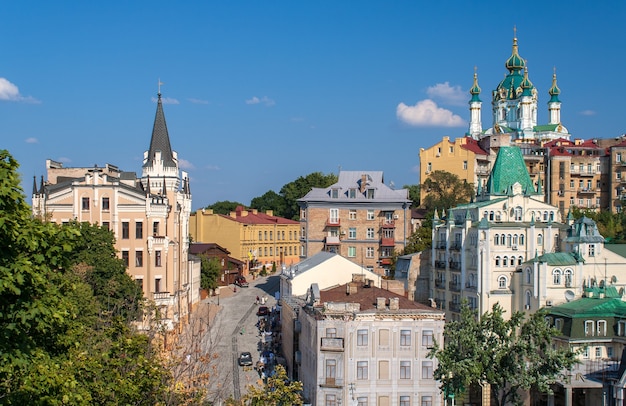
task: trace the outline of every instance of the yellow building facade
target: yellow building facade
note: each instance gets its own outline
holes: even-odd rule
[[[282,265],[287,266],[298,262],[300,241],[299,230],[299,222],[280,217],[274,216],[272,211],[260,212],[255,209],[248,210],[240,206],[228,215],[216,214],[211,210],[203,209],[191,214],[190,219],[190,233],[192,241],[206,243],[211,242],[216,243],[230,251],[231,256],[246,263],[243,273],[248,274],[259,272],[264,265],[269,272],[274,263],[279,270]]]

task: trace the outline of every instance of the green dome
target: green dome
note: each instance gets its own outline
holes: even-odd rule
[[[481,91],[481,89],[478,85],[477,74],[475,71],[474,76],[474,82],[472,87],[469,92],[472,96],[470,100],[470,102],[480,102],[479,95]]]
[[[505,67],[512,73],[514,71],[519,71],[524,68],[525,64],[524,60],[519,56],[518,49],[517,38],[513,38],[513,45],[512,54],[505,63]]]
[[[532,83],[528,78],[528,70],[526,66],[524,69],[524,74],[523,79],[520,85],[522,89],[522,95],[525,96],[532,96],[532,91],[534,87]]]
[[[549,93],[551,97],[548,103],[553,102],[560,102],[559,98],[558,97],[560,93],[560,90],[557,85],[556,72],[554,72],[553,77],[552,83],[552,87],[549,89]]]

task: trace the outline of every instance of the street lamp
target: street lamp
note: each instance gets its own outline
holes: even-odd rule
[[[449,382],[448,380],[447,391],[448,391],[447,395],[451,400],[451,406],[455,406],[455,396],[453,382],[453,373],[451,370],[448,374]]]

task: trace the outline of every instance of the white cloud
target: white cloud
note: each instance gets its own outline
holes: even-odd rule
[[[219,166],[215,165],[206,165],[205,168],[206,169],[214,171],[219,171],[221,168]]]
[[[30,96],[25,96],[21,95],[17,86],[4,78],[0,77],[0,100],[11,101],[15,101],[28,103],[39,104],[40,101]]]
[[[188,101],[195,104],[208,104],[210,103],[206,100],[204,100],[193,98],[188,98]]]
[[[412,126],[429,126],[452,127],[460,127],[466,125],[465,121],[459,116],[454,114],[449,110],[438,107],[436,103],[429,99],[417,102],[414,106],[409,106],[401,102],[398,105],[396,111],[397,118],[401,121]]]
[[[246,100],[245,103],[250,105],[259,104],[263,104],[268,107],[275,105],[275,101],[271,99],[266,96],[261,97],[263,98],[257,98],[259,97],[255,96],[250,99]]]
[[[470,99],[462,90],[460,86],[455,86],[451,87],[448,81],[443,83],[439,83],[433,86],[427,87],[427,94],[429,98],[437,100],[444,104],[455,105],[463,105]]]
[[[70,163],[73,161],[69,158],[65,157],[61,157],[56,160],[63,163]]]
[[[591,110],[584,110],[578,113],[581,115],[588,116],[590,116],[595,115],[596,113],[595,111]]]
[[[30,137],[25,140],[25,142],[30,144],[34,144],[38,143],[38,139],[34,137]]]
[[[176,99],[167,97],[166,97],[165,98],[161,98],[162,104],[175,104],[177,105],[181,103]],[[156,103],[159,100],[156,98],[152,97],[152,101]]]
[[[193,164],[190,162],[184,159],[179,159],[179,164],[180,168],[188,170],[194,169],[195,168]]]

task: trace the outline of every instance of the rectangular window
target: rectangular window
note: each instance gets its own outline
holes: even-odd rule
[[[158,236],[159,234],[159,223],[160,222],[156,221],[154,222],[153,223],[153,236]]]
[[[349,246],[348,249],[348,257],[352,257],[350,258],[356,257],[356,247],[353,246]]]
[[[373,247],[367,247],[366,250],[366,257],[369,258],[374,258],[374,252],[375,252]]]
[[[433,403],[432,396],[422,396],[421,399],[421,406],[433,406]]]
[[[110,223],[107,221],[103,222],[102,223],[102,227],[107,230],[110,230]]]
[[[422,364],[422,379],[433,379],[433,362],[431,361],[423,361]]]
[[[593,336],[594,334],[594,322],[589,320],[588,320],[586,321],[585,322],[585,326],[584,328],[585,336]]]
[[[594,257],[595,255],[595,244],[589,244],[588,249],[589,257]]]
[[[601,347],[595,347],[595,358],[602,358],[602,351]]]
[[[375,214],[374,210],[367,210],[367,220],[374,220],[375,218]]]
[[[123,250],[122,253],[122,258],[125,266],[128,267],[129,265],[129,251],[125,250]]]
[[[338,224],[339,222],[339,210],[337,209],[330,209],[329,220],[330,223],[333,224]]]
[[[387,329],[380,329],[379,332],[379,346],[384,347],[390,346],[389,345],[389,330]]]
[[[361,397],[357,397],[357,406],[368,406],[368,398],[363,396],[359,396]]]
[[[607,354],[607,358],[612,359],[613,357],[613,347],[609,346],[606,347]]]
[[[326,337],[331,338],[336,338],[337,336],[337,332],[336,328],[326,328]]]
[[[410,346],[411,344],[411,330],[401,330],[400,333],[400,346]]]
[[[122,239],[129,239],[129,222],[122,222]]]
[[[339,193],[338,189],[333,188],[331,191],[331,197],[335,199],[338,198]]]
[[[161,278],[155,278],[155,292],[157,293],[161,292]]]
[[[85,211],[89,210],[90,208],[90,201],[89,197],[83,197],[82,200],[82,210]]]
[[[616,156],[616,161],[617,163],[621,163],[622,159],[622,155],[621,153],[617,153]]]
[[[374,228],[367,228],[366,237],[368,239],[374,239],[375,237],[375,232]]]
[[[135,279],[135,282],[138,288],[143,291],[143,278],[139,278]]]
[[[367,346],[368,344],[368,330],[366,329],[360,329],[358,330],[357,331],[357,346]]]
[[[399,401],[399,406],[409,406],[411,405],[410,400],[410,396],[400,396]]]
[[[356,198],[356,189],[352,188],[350,189],[349,190],[349,198],[353,199]]]
[[[376,191],[373,189],[367,189],[366,192],[366,198],[369,199],[374,199],[375,195],[374,192]]]
[[[604,320],[599,320],[597,323],[597,335],[600,336],[606,336],[607,334],[607,322]]]
[[[161,251],[160,250],[156,250],[155,253],[155,266],[157,267],[161,267],[162,265]]]
[[[468,161],[463,161],[463,170],[467,170],[468,168]]]
[[[356,220],[357,218],[357,211],[353,209],[350,209],[349,212],[349,220]]]
[[[389,361],[384,360],[380,360],[378,364],[378,379],[384,380],[388,380],[389,378]]]
[[[143,223],[141,222],[136,222],[136,239],[142,239],[143,237]]]
[[[432,172],[432,164],[433,163],[429,162],[427,164],[427,172]]]
[[[589,357],[589,347],[584,347],[582,356],[584,357],[582,358],[588,359]]]
[[[337,406],[337,399],[335,394],[326,394],[325,397],[325,406]]]
[[[142,267],[143,265],[143,251],[135,251],[135,266],[138,267]]]
[[[426,330],[422,331],[422,346],[429,348],[430,348],[434,345],[433,334],[433,330]]]
[[[366,361],[357,361],[357,380],[367,380],[368,378],[368,362]]]
[[[350,239],[356,239],[356,236],[357,232],[356,227],[351,227],[349,228],[348,237]]]
[[[332,359],[327,359],[325,365],[325,377],[328,378],[335,378],[336,376],[336,360]]]
[[[102,200],[102,210],[105,211],[109,211],[110,209],[110,202],[108,197],[103,197]]]
[[[400,379],[411,379],[411,361],[400,361]]]

